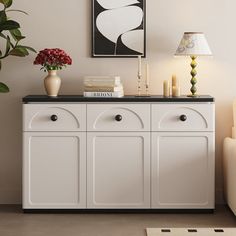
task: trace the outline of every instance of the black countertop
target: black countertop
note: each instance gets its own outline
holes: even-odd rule
[[[108,102],[121,102],[119,103],[126,102],[175,102],[214,102],[214,98],[210,96],[206,95],[201,95],[197,97],[189,97],[185,96],[175,97],[164,97],[160,95],[153,95],[149,97],[138,97],[134,95],[125,96],[120,98],[116,98],[112,97],[111,98],[105,97],[107,98],[101,97],[85,97],[82,95],[60,95],[56,97],[50,97],[46,95],[28,95],[21,100],[25,103],[47,102],[51,103],[58,102],[76,102],[81,103],[86,102],[92,102],[90,103],[97,102],[105,103]]]

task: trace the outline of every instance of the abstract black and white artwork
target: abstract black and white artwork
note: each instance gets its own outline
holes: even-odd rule
[[[145,0],[92,0],[92,57],[136,57],[139,55],[146,56],[146,44],[145,19],[146,15],[145,11]]]

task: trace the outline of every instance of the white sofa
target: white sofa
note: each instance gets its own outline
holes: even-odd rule
[[[233,106],[233,111],[234,125],[235,127],[232,128],[232,138],[227,137],[224,141],[223,148],[223,162],[224,182],[224,189],[225,199],[228,205],[236,216],[236,128],[236,101],[235,99]]]

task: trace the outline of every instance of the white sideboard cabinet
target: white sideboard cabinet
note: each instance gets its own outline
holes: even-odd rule
[[[195,98],[182,97],[176,98],[164,98],[160,96],[142,97],[127,96],[120,98],[87,98],[80,96],[59,96],[55,98],[32,95],[23,98],[23,209],[156,209],[214,209],[214,201],[215,189],[214,185],[215,155],[215,122],[214,99],[209,96],[202,96]]]

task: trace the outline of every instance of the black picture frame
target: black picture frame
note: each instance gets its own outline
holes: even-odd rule
[[[128,31],[120,34],[116,42],[117,43],[113,42],[101,33],[96,24],[98,21],[98,17],[102,18],[101,17],[101,13],[103,13],[103,16],[107,14],[111,16],[113,12],[118,13],[118,12],[113,11],[117,9],[106,9],[99,4],[98,0],[91,0],[92,2],[91,7],[92,5],[92,47],[91,56],[94,58],[135,58],[140,55],[144,58],[146,57],[146,0],[133,0],[136,3],[127,5],[128,6],[119,7],[119,11],[123,10],[127,12],[127,8],[134,10],[140,14],[138,15],[130,16],[129,20],[135,17],[139,17],[139,21],[141,12],[142,10],[142,20],[139,26],[132,28]],[[131,33],[137,33],[138,31],[141,32],[142,38],[137,38],[137,40],[143,42],[138,45],[142,47],[142,52],[135,50],[130,48],[121,41],[122,37],[124,37],[124,34]],[[112,19],[111,19],[110,23],[112,26]],[[127,0],[128,2],[132,2],[131,0]],[[123,24],[127,23],[123,20]],[[113,35],[111,31],[109,35]]]

